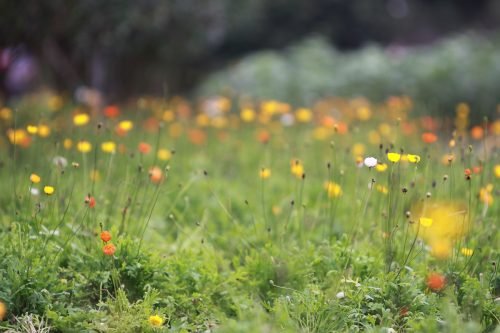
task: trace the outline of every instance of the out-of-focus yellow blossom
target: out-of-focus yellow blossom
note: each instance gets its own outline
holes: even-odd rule
[[[291,173],[297,177],[297,178],[301,178],[304,173],[304,168],[300,160],[292,160],[291,163]]]
[[[183,125],[178,122],[173,122],[169,127],[169,133],[172,138],[178,138],[183,132]]]
[[[383,172],[387,170],[388,166],[386,163],[380,163],[375,166],[375,170],[379,172]]]
[[[159,149],[157,153],[157,156],[159,160],[165,161],[170,160],[170,159],[172,155],[171,151],[166,149]]]
[[[324,184],[324,186],[326,191],[329,198],[336,198],[341,196],[343,192],[342,193],[342,189],[340,185],[334,182],[330,181],[329,181]]]
[[[119,130],[124,131],[122,132],[127,132],[133,129],[134,125],[132,121],[128,120],[123,120],[119,122],[118,125]]]
[[[103,152],[110,153],[115,153],[116,151],[116,143],[112,141],[106,141],[101,143],[101,149]]]
[[[49,126],[42,124],[43,125],[39,125],[38,130],[38,135],[43,138],[45,138],[49,136],[51,134],[51,130]]]
[[[26,128],[27,132],[32,135],[36,135],[38,132],[38,126],[34,125],[28,125]]]
[[[389,189],[387,187],[379,184],[377,184],[376,189],[379,192],[386,195],[387,193],[388,195]]]
[[[171,110],[166,110],[163,112],[162,119],[162,120],[168,123],[174,121],[175,119],[175,113]]]
[[[35,184],[40,182],[41,181],[41,177],[38,175],[34,173],[33,172],[30,176],[30,181]]]
[[[92,146],[91,143],[85,140],[84,140],[77,142],[77,149],[79,152],[86,153],[90,152],[92,150]]]
[[[68,150],[71,149],[71,148],[73,144],[72,140],[68,138],[64,139],[63,143],[63,147]]]
[[[310,109],[305,108],[301,108],[296,111],[295,115],[298,122],[305,123],[310,122],[312,119],[312,113]]]
[[[322,141],[326,140],[330,136],[331,132],[329,129],[323,126],[319,126],[319,127],[314,128],[312,135],[314,139],[319,140],[317,141]]]
[[[268,168],[262,168],[259,173],[260,178],[263,179],[268,179],[271,175],[271,170]]]
[[[10,108],[4,107],[0,109],[0,119],[4,120],[5,121],[10,121],[12,118],[12,110]]]
[[[78,113],[73,116],[73,121],[74,125],[79,126],[83,126],[87,124],[90,120],[90,118],[88,114],[86,113]]]
[[[491,184],[489,184],[484,187],[481,188],[479,192],[479,197],[480,201],[488,205],[492,205],[494,200],[493,199],[493,185]]]
[[[240,115],[241,119],[245,122],[249,123],[254,121],[256,117],[255,111],[253,109],[249,108],[245,108],[241,110]]]
[[[365,153],[365,145],[361,143],[357,143],[353,145],[352,149],[352,153],[354,157],[363,156]]]
[[[370,119],[372,115],[372,113],[371,109],[367,106],[361,106],[356,109],[356,114],[358,119],[362,121],[365,121]]]
[[[500,178],[500,164],[496,164],[498,165],[495,165],[494,169],[494,173],[496,178]]]
[[[95,170],[95,169],[91,171],[89,176],[90,180],[96,182],[100,181],[101,177],[99,170]]]
[[[419,163],[421,159],[419,155],[408,154],[407,156],[407,160],[411,163]]]
[[[210,123],[210,119],[207,114],[203,113],[201,113],[197,115],[195,120],[197,125],[197,126],[202,127],[207,127]]]

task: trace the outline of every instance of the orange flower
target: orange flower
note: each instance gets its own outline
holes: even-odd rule
[[[207,137],[204,131],[200,129],[192,129],[188,131],[188,137],[191,142],[192,143],[196,145],[203,145],[205,142]]]
[[[464,170],[464,174],[466,177],[470,177],[471,173],[471,169],[467,168]]]
[[[260,143],[264,144],[268,142],[269,142],[271,136],[269,132],[266,130],[260,130],[257,134],[257,138]]]
[[[108,256],[113,256],[116,250],[116,247],[111,243],[110,243],[103,246],[103,253]]]
[[[471,130],[471,137],[475,140],[479,140],[483,138],[484,134],[484,129],[480,126],[473,126]]]
[[[1,300],[0,302],[0,321],[4,320],[5,317],[7,313],[7,308],[5,304]]]
[[[423,133],[421,138],[424,143],[428,143],[428,144],[436,142],[438,138],[437,135],[431,132],[427,132]]]
[[[153,184],[158,184],[162,182],[164,178],[162,170],[159,167],[155,166],[156,167],[152,167],[149,171],[149,175],[150,179]]]
[[[138,149],[141,154],[148,154],[151,150],[151,145],[147,143],[143,142],[140,142],[138,146]]]
[[[427,284],[428,288],[435,292],[439,292],[440,291],[445,287],[446,283],[446,279],[442,274],[436,273],[431,273],[427,278]]]
[[[112,237],[109,231],[102,231],[100,235],[101,240],[105,242],[105,243],[109,242],[112,238]]]
[[[85,199],[85,203],[88,204],[89,208],[94,208],[95,206],[95,198],[91,196],[87,196]]]

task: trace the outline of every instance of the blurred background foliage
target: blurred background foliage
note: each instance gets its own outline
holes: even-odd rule
[[[28,54],[35,64],[36,74],[31,75],[27,88],[46,86],[71,91],[83,85],[99,90],[111,101],[138,94],[189,94],[195,92],[214,93],[228,85],[251,95],[287,99],[301,104],[324,94],[351,95],[360,94],[380,98],[387,94],[406,93],[429,100],[429,104],[443,107],[462,99],[489,109],[500,82],[494,77],[499,65],[494,55],[499,43],[494,31],[500,22],[500,2],[493,0],[382,0],[360,1],[325,0],[277,0],[273,1],[257,0],[172,0],[102,1],[28,0],[16,1],[0,0],[0,49],[9,50],[10,60]],[[477,34],[435,43],[444,37],[464,33],[473,30]],[[0,71],[3,82],[8,76],[9,62],[4,59]],[[4,82],[2,91],[8,95],[27,89],[14,89]]]

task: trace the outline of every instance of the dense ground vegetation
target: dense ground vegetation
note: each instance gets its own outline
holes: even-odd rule
[[[97,110],[71,103],[60,96],[49,94],[23,98],[19,103],[1,107],[0,176],[0,330],[11,332],[399,332],[498,332],[500,283],[498,274],[500,205],[498,199],[500,121],[497,112],[473,109],[466,103],[458,103],[450,113],[452,117],[433,118],[417,107],[418,102],[402,95],[375,103],[363,98],[324,98],[300,106],[272,100],[214,97],[193,104],[180,98],[164,99],[143,98],[124,106],[111,105]],[[475,112],[490,116],[473,121]]]

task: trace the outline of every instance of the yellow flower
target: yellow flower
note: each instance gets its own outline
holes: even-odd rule
[[[354,157],[356,157],[363,156],[365,153],[365,145],[361,143],[358,143],[354,144],[351,150],[352,153]]]
[[[116,151],[116,143],[112,141],[101,142],[101,148],[103,152],[110,153],[115,153]]]
[[[387,157],[389,161],[395,163],[399,162],[401,158],[401,154],[392,152],[388,153],[387,152]]]
[[[494,173],[496,177],[496,178],[500,178],[500,164],[496,164],[498,165],[495,165],[494,169]]]
[[[14,129],[8,129],[7,131],[7,135],[10,142],[15,145],[19,145],[23,146],[25,142],[31,141],[27,133],[24,129],[18,129],[12,130]]]
[[[306,123],[311,121],[312,117],[312,114],[310,110],[306,108],[301,108],[297,110],[295,115],[298,122]]]
[[[159,160],[166,161],[170,159],[172,155],[171,151],[166,149],[159,149],[157,153],[157,156]]]
[[[97,182],[100,181],[101,178],[99,170],[92,170],[90,173],[89,177],[91,181]]]
[[[163,318],[158,315],[151,315],[148,320],[151,325],[157,327],[161,326],[163,324],[164,320]]]
[[[90,118],[88,114],[84,113],[80,113],[75,115],[74,114],[73,121],[74,125],[79,126],[83,126],[87,124],[89,122]]]
[[[34,173],[33,172],[30,176],[30,181],[35,184],[40,182],[41,181],[41,177],[38,175]]]
[[[50,128],[46,125],[39,125],[38,130],[38,135],[43,138],[45,138],[49,136],[51,132]]]
[[[55,192],[55,188],[51,186],[44,186],[44,190],[43,188],[45,194],[50,195],[51,195]]]
[[[203,113],[200,113],[200,114],[196,116],[196,124],[200,127],[207,127],[210,123],[210,119],[207,114]]]
[[[383,194],[388,194],[389,190],[387,187],[379,184],[376,187],[377,191]]]
[[[72,144],[73,144],[71,139],[67,138],[63,141],[63,145],[65,149],[69,150],[72,146]]]
[[[342,194],[342,189],[340,185],[334,182],[329,181],[327,182],[326,182],[324,186],[327,191],[328,197],[331,198],[336,198],[341,196]]]
[[[165,122],[172,122],[175,118],[175,114],[174,112],[170,110],[165,110],[167,111],[164,111],[162,118]]]
[[[91,151],[92,150],[92,146],[90,142],[84,140],[77,142],[77,150],[83,153],[87,153]]]
[[[432,218],[421,217],[419,220],[420,224],[424,227],[429,227],[431,226],[433,222]]]
[[[291,173],[297,177],[297,178],[301,178],[304,173],[304,168],[300,160],[292,160],[291,165]]]
[[[6,107],[0,109],[0,119],[7,121],[11,120],[12,118],[12,110]]]
[[[408,154],[407,156],[407,160],[411,163],[419,163],[421,159],[419,155]]]
[[[26,129],[29,134],[34,135],[38,133],[38,127],[34,125],[28,125]]]
[[[446,239],[440,239],[439,241],[435,241],[431,242],[431,255],[438,259],[443,260],[447,259],[451,256],[452,252],[452,245],[450,240]]]
[[[127,132],[131,130],[133,127],[133,122],[129,120],[124,120],[119,122],[118,127],[121,131]]]
[[[464,248],[466,247],[462,248],[461,249],[461,254],[465,256],[469,256],[468,257],[472,256],[474,251],[470,248]]]
[[[260,171],[259,175],[261,179],[266,179],[270,177],[271,175],[271,170],[268,168],[262,168]]]
[[[245,108],[241,110],[240,115],[241,119],[245,122],[252,122],[254,121],[256,117],[255,112],[253,109],[247,108]]]
[[[383,172],[387,170],[388,166],[388,165],[384,163],[380,163],[375,166],[375,170],[377,170],[379,172]]]

